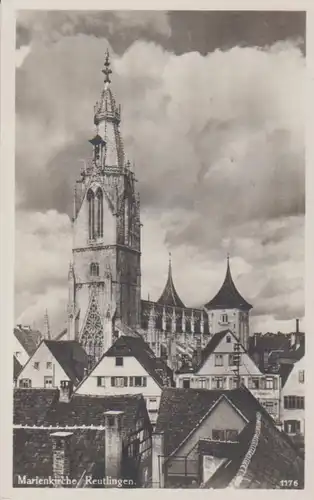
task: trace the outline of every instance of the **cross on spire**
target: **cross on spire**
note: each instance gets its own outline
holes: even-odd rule
[[[104,83],[109,83],[111,82],[110,78],[110,74],[112,74],[112,69],[111,71],[110,65],[109,52],[107,48],[104,65],[105,66],[102,72],[105,76]]]

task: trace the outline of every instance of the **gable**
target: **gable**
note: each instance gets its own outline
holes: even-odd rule
[[[18,381],[25,378],[31,379],[35,388],[37,385],[42,387],[44,375],[50,375],[50,373],[43,373],[43,369],[47,362],[52,362],[57,368],[58,373],[58,377],[65,381],[69,378],[63,369],[58,361],[53,355],[50,350],[47,346],[43,340],[33,355],[29,359],[22,369],[18,377]],[[34,368],[34,363],[39,362],[39,368],[38,370]]]
[[[116,357],[107,356],[103,356],[99,362],[81,383],[77,388],[77,392],[81,394],[88,394],[90,390],[96,391],[95,379],[98,377],[131,377],[136,376],[147,377],[147,389],[161,392],[161,390],[155,381],[136,358],[132,356],[123,356],[123,366],[116,366]],[[103,393],[103,388],[97,388],[102,391]],[[140,389],[144,392],[144,387]],[[118,389],[114,388],[115,392]],[[130,390],[127,386],[126,389]],[[119,391],[121,391],[120,387]]]
[[[282,395],[305,395],[305,382],[300,384],[299,377],[299,372],[305,369],[305,356],[301,360],[296,362],[293,367],[287,379],[287,380],[282,389]]]
[[[233,353],[235,344],[238,342],[236,338],[232,332],[228,332],[223,335],[219,342],[205,360],[200,368],[195,374],[200,375],[221,374],[219,373],[234,375],[234,366],[229,365],[229,355]],[[240,375],[262,375],[262,373],[241,344],[239,344],[241,356]],[[216,366],[215,359],[216,354],[223,355],[223,366]]]
[[[222,396],[209,412],[209,413],[197,427],[191,432],[190,436],[185,436],[186,441],[181,444],[175,454],[176,455],[189,455],[201,439],[212,439],[212,430],[224,430],[229,429],[236,430],[240,433],[247,423],[247,421],[228,400],[228,399]]]

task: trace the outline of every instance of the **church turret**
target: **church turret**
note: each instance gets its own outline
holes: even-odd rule
[[[252,308],[252,305],[247,302],[238,291],[235,285],[231,274],[230,263],[230,259],[228,254],[227,261],[227,268],[224,281],[220,289],[213,299],[208,302],[204,307],[208,314],[211,334],[214,334],[222,330],[231,329],[246,349],[248,348],[249,326],[249,312]]]
[[[91,358],[98,358],[111,345],[115,318],[131,328],[137,328],[140,322],[140,293],[141,283],[140,260],[140,232],[141,228],[139,208],[139,197],[135,190],[135,177],[129,163],[125,163],[123,145],[119,129],[121,116],[120,106],[117,105],[111,88],[111,70],[109,56],[107,51],[103,72],[105,76],[101,96],[94,109],[94,123],[97,130],[89,141],[93,148],[90,159],[86,161],[79,180],[76,182],[74,212],[72,221],[73,239],[73,264],[69,274],[69,302],[68,315],[69,321],[68,334],[69,338],[76,338],[84,346]]]
[[[173,281],[172,274],[172,270],[171,255],[169,252],[169,258],[168,275],[166,284],[164,289],[160,297],[157,302],[157,303],[174,307],[177,306],[183,308],[185,307],[178,294],[175,288]]]

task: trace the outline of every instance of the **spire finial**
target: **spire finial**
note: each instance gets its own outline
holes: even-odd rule
[[[168,253],[169,259],[169,274],[171,274],[172,268],[172,256],[171,252]]]
[[[104,83],[109,83],[111,82],[110,77],[110,73],[111,75],[112,71],[110,67],[109,50],[107,49],[105,57],[104,68],[102,71],[102,74],[103,72],[105,76]]]

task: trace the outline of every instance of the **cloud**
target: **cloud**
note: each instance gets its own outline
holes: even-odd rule
[[[303,252],[304,184],[304,58],[298,46],[292,43],[276,44],[266,49],[236,47],[224,52],[218,50],[205,56],[195,52],[178,56],[164,50],[157,43],[137,41],[119,56],[112,51],[114,88],[118,102],[122,103],[122,129],[127,157],[134,160],[141,194],[143,226],[143,298],[149,292],[155,300],[161,292],[167,270],[167,249],[172,250],[176,285],[179,293],[187,304],[199,305],[208,301],[217,291],[224,277],[226,252],[231,251],[234,274],[241,293],[254,304],[254,325],[282,324],[303,313]],[[60,220],[71,212],[73,180],[78,176],[82,159],[89,155],[88,141],[93,133],[92,116],[94,103],[99,96],[101,83],[100,71],[107,40],[79,34],[74,36],[59,37],[54,43],[38,43],[17,71],[17,186],[20,212],[26,217],[59,213],[48,225],[58,236]],[[47,253],[37,279],[19,269],[31,289],[52,283],[54,278],[43,272],[50,261]],[[57,256],[58,250],[51,245],[49,252]],[[36,236],[39,246],[42,237],[40,233]]]
[[[35,11],[19,10],[17,20],[17,48],[21,45],[30,43],[37,44],[54,42],[68,36],[74,36],[78,34],[88,35],[102,38],[108,36],[112,37],[118,47],[122,47],[139,37],[147,36],[151,37],[155,35],[158,38],[167,38],[171,35],[171,30],[167,13],[162,11],[84,11],[83,13],[79,11]]]

